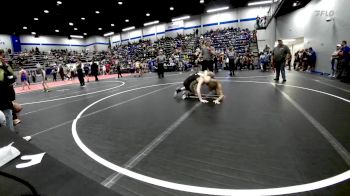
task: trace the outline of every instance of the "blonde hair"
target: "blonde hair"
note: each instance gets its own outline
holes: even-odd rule
[[[219,84],[220,83],[216,80],[210,80],[207,84],[207,85],[210,91],[211,90],[216,90],[218,88]]]

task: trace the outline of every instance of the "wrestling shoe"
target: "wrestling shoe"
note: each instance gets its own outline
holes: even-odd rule
[[[22,138],[28,142],[31,141],[32,137],[31,139],[31,136],[26,136]]]
[[[174,97],[178,96],[176,95],[181,92],[181,88],[179,87],[177,87],[174,93]]]

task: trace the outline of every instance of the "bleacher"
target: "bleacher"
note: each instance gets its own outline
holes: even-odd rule
[[[45,52],[33,51],[13,54],[8,56],[8,60],[15,64],[17,69],[19,64],[27,69],[35,69],[37,63],[50,68],[52,64],[61,64],[65,65],[70,63],[74,63],[78,57],[84,62],[90,62],[94,59],[96,61],[100,61],[104,59],[114,59],[118,58],[121,65],[122,69],[127,70],[133,69],[133,64],[137,61],[143,62],[145,63],[151,59],[154,59],[157,55],[159,50],[162,49],[168,58],[173,58],[175,64],[172,68],[169,62],[164,67],[170,71],[182,69],[181,67],[183,63],[189,63],[197,48],[200,48],[200,43],[206,40],[210,40],[218,53],[225,53],[228,48],[232,46],[237,53],[243,56],[248,54],[252,56],[258,57],[258,48],[256,38],[256,31],[251,31],[247,29],[233,28],[229,28],[225,29],[220,29],[213,31],[209,31],[205,33],[200,37],[195,36],[195,34],[179,35],[175,38],[167,37],[159,39],[153,43],[149,40],[141,40],[138,42],[125,44],[116,46],[110,51],[93,52],[85,51],[80,52],[63,50],[52,50],[49,52]]]

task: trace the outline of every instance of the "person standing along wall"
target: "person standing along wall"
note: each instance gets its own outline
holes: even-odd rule
[[[347,83],[349,83],[350,81],[350,49],[347,45],[347,41],[343,41],[342,44],[341,52],[342,58],[342,70],[345,71],[345,75],[343,79],[340,81]]]
[[[309,66],[308,71],[313,72],[311,71],[315,71],[316,62],[317,58],[316,53],[311,46],[309,49],[309,57],[310,55],[309,62]]]
[[[328,77],[335,78],[336,78],[336,74],[338,70],[337,68],[339,64],[339,54],[341,46],[340,44],[337,44],[336,49],[332,54],[331,57],[331,64],[332,74]]]

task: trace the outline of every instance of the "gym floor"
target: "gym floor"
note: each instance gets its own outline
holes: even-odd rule
[[[20,116],[22,123],[15,128],[21,136],[32,135],[32,143],[58,160],[89,178],[123,195],[200,195],[180,190],[187,188],[178,184],[201,187],[197,191],[219,188],[208,194],[220,194],[219,189],[262,189],[295,186],[325,180],[348,171],[350,167],[350,114],[350,86],[324,77],[291,71],[285,84],[273,82],[274,74],[257,71],[236,72],[236,77],[232,78],[226,77],[228,72],[221,72],[216,76],[223,84],[225,99],[222,104],[216,105],[212,103],[202,104],[193,99],[185,100],[173,97],[174,91],[190,73],[167,73],[164,79],[158,79],[155,74],[146,74],[143,78],[130,77],[119,79],[114,78],[88,83],[86,88],[81,88],[78,84],[59,87],[48,93],[38,91],[17,95],[17,100],[24,108]],[[296,194],[298,195],[350,195],[350,181],[348,180],[325,188]],[[126,168],[125,174],[132,170],[129,177],[116,172],[121,167]],[[157,185],[179,187],[175,190]],[[243,192],[239,195],[249,195]]]

